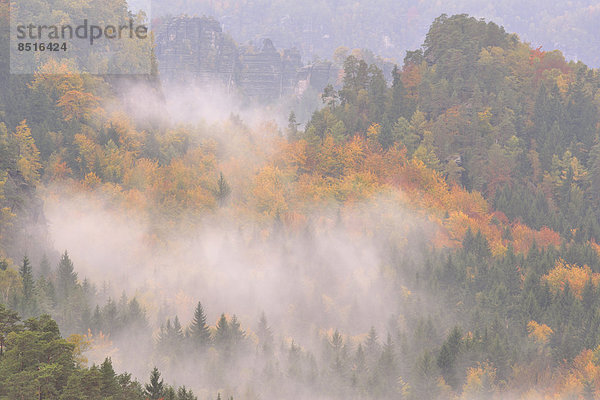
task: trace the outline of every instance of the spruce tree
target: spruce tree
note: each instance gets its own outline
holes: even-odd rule
[[[151,373],[150,378],[150,383],[145,385],[145,389],[144,394],[151,400],[158,400],[162,398],[165,393],[165,389],[163,381],[161,377],[160,373],[155,366]]]
[[[118,384],[116,380],[116,375],[112,365],[112,361],[111,358],[106,358],[100,367],[101,379],[101,386],[102,396],[109,398],[118,394],[119,390]]]
[[[197,400],[197,398],[193,393],[191,389],[187,390],[185,386],[183,386],[178,388],[177,393],[177,400]]]
[[[366,338],[365,348],[367,355],[371,358],[375,356],[378,352],[379,348],[378,337],[375,328],[372,326],[369,331],[367,339]]]
[[[215,340],[217,344],[222,346],[226,345],[229,341],[230,334],[229,331],[229,324],[226,318],[224,312],[220,317],[217,323],[216,328]]]
[[[298,131],[298,126],[299,124],[297,122],[295,112],[291,111],[288,118],[288,139],[293,140],[297,139]]]
[[[45,278],[49,278],[51,271],[50,263],[45,253],[42,257],[40,264],[39,274]]]
[[[241,326],[238,320],[236,315],[234,314],[229,325],[229,335],[233,344],[238,345],[242,344],[245,338],[245,332],[241,328]]]
[[[207,323],[207,318],[204,310],[200,301],[198,303],[194,313],[194,317],[188,331],[189,332],[189,336],[193,344],[198,347],[206,347],[210,345],[211,341],[211,336],[210,329]]]
[[[31,264],[27,256],[23,257],[23,262],[19,270],[20,275],[22,280],[23,288],[23,296],[21,308],[21,312],[25,315],[28,316],[34,313],[34,282]]]
[[[270,327],[268,326],[265,314],[263,311],[260,318],[258,327],[257,334],[259,341],[259,345],[264,353],[271,353],[273,345],[273,335]]]
[[[128,325],[138,330],[144,330],[148,328],[148,323],[145,312],[140,305],[136,298],[134,298],[128,303],[127,315]]]
[[[72,294],[77,284],[77,275],[74,271],[74,267],[72,262],[68,255],[67,251],[65,251],[60,260],[57,271],[57,282],[56,286],[57,292],[57,298],[59,302],[63,302],[67,299],[70,294]]]
[[[217,187],[216,196],[219,207],[222,207],[226,205],[228,200],[231,193],[231,188],[228,183],[225,179],[223,173],[219,173],[219,178],[217,183]]]

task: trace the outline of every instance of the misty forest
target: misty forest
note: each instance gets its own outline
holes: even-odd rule
[[[0,3],[0,291],[0,399],[113,400],[400,399],[600,399],[600,71],[551,48],[535,46],[489,19],[439,13],[428,21],[420,45],[399,42],[392,48],[347,47],[331,9],[314,7],[315,19],[332,18],[332,33],[319,49],[292,43],[296,25],[277,19],[281,0],[263,14],[251,13],[252,2],[198,2],[197,17],[171,15],[157,19],[151,49],[122,44],[112,61],[133,64],[151,55],[151,75],[92,74],[78,69],[75,60],[45,58],[34,75],[10,74],[8,51],[9,2]],[[22,0],[41,17],[58,20],[87,13],[92,1]],[[102,2],[103,19],[121,20],[131,14],[124,0]],[[357,43],[377,43],[366,23],[354,26]],[[598,55],[592,43],[583,57],[593,62]],[[540,32],[525,19],[529,36]],[[395,10],[381,27],[394,23]],[[97,53],[73,56],[96,60]]]

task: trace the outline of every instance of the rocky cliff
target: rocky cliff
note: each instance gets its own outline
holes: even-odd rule
[[[176,17],[159,24],[156,36],[156,53],[161,79],[166,82],[187,82],[205,85],[217,85],[225,87],[229,91],[237,91],[250,98],[260,101],[272,101],[288,95],[301,94],[308,86],[312,86],[319,92],[338,75],[329,62],[321,62],[316,65],[303,65],[299,51],[295,49],[286,49],[279,52],[270,39],[264,39],[259,52],[250,46],[240,47],[223,31],[219,22],[211,18],[201,17]]]

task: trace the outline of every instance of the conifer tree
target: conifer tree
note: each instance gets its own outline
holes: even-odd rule
[[[75,290],[77,283],[77,275],[74,271],[74,267],[72,262],[66,250],[60,260],[57,271],[57,286],[56,284],[57,296],[59,302],[64,302],[68,297]]]
[[[22,313],[27,316],[34,313],[34,282],[31,264],[27,256],[25,256],[19,271],[22,281],[23,286]]]
[[[144,394],[148,396],[149,400],[159,400],[164,396],[165,392],[165,386],[162,379],[161,380],[161,375],[158,369],[154,367],[151,373],[150,378],[150,382],[145,385],[145,389]]]
[[[226,205],[228,200],[231,193],[231,188],[228,183],[225,179],[223,173],[221,172],[217,183],[217,187],[216,196],[218,203],[219,207],[222,207]]]
[[[49,278],[51,271],[50,263],[45,253],[42,257],[40,264],[39,274],[45,278]]]
[[[230,334],[229,331],[230,330],[229,325],[224,313],[222,313],[216,325],[215,341],[217,344],[222,346],[226,345],[229,341]]]
[[[273,334],[270,327],[268,325],[265,314],[263,311],[260,318],[258,327],[257,334],[259,341],[259,345],[264,353],[270,353],[273,349]]]
[[[116,379],[115,381],[116,376],[115,372],[113,368],[111,358],[106,358],[100,367],[101,379],[101,388],[102,396],[109,398],[118,394],[119,388]]]
[[[211,336],[210,329],[207,323],[207,318],[201,302],[198,302],[194,313],[194,317],[188,331],[190,339],[195,346],[201,347],[205,347],[210,345],[211,341]]]
[[[197,400],[197,398],[193,393],[191,389],[189,390],[184,386],[178,388],[177,393],[177,400]]]
[[[288,118],[288,138],[291,140],[296,140],[298,135],[298,125],[296,117],[294,111],[291,111]]]

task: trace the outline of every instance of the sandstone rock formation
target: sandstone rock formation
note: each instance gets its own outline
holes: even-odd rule
[[[218,21],[205,17],[175,17],[159,25],[156,36],[156,55],[161,79],[166,82],[194,83],[204,85],[218,85],[224,87],[229,91],[237,91],[251,99],[264,102],[273,101],[285,96],[302,94],[307,87],[311,86],[320,91],[337,76],[337,72],[329,62],[320,62],[313,65],[303,65],[299,51],[295,48],[278,51],[270,39],[264,39],[260,51],[255,51],[251,46],[243,47],[237,46],[231,38],[224,32]]]

